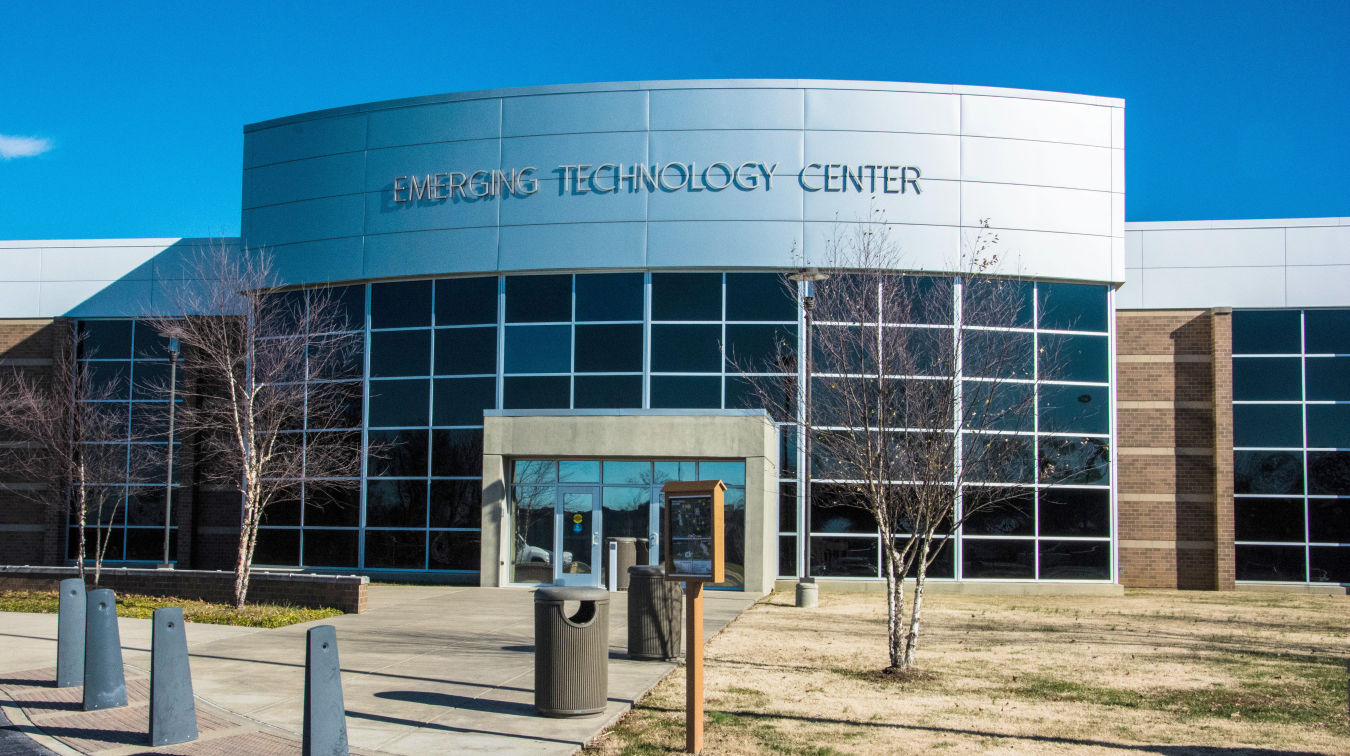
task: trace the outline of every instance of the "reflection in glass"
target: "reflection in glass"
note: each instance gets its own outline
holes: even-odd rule
[[[1039,545],[1039,578],[1043,580],[1108,580],[1110,576],[1110,541],[1100,541],[1040,540]]]
[[[1040,388],[1039,428],[1041,432],[1105,434],[1109,432],[1109,388],[1104,386],[1061,385],[1043,384]]]
[[[427,507],[427,480],[375,480],[367,482],[366,513],[366,527],[426,527]]]
[[[699,480],[722,480],[727,486],[743,486],[745,482],[745,462],[704,461],[699,463]]]
[[[568,274],[556,275],[528,275],[508,276],[505,280],[505,323],[554,322],[567,322],[572,320],[572,276]]]
[[[854,485],[811,482],[810,532],[815,533],[878,533],[877,521],[864,506],[864,501]],[[792,505],[795,520],[795,499]]]
[[[1035,559],[1036,541],[1031,539],[1003,539],[993,540],[962,538],[963,575],[967,578],[1015,579],[1033,579],[1035,575]]]
[[[1107,383],[1109,376],[1109,339],[1104,336],[1075,335],[1044,333],[1039,335],[1040,347],[1040,376],[1044,380]]]
[[[349,481],[354,485],[341,487],[320,485],[312,482],[305,485],[305,497],[304,522],[305,526],[355,527],[359,525],[360,515],[360,490],[357,481]]]
[[[796,325],[730,325],[726,325],[726,362],[728,371],[737,371],[749,373],[782,372],[796,369],[797,333]]]
[[[494,276],[439,280],[435,282],[435,322],[437,326],[456,325],[491,324],[497,323],[498,301],[498,279]]]
[[[429,526],[433,528],[478,528],[481,524],[482,504],[481,506],[482,486],[481,480],[432,480],[431,485],[430,516]]]
[[[1074,438],[1042,437],[1040,444],[1040,479],[1042,483],[1074,484],[1079,485],[1107,485],[1110,481],[1110,457],[1109,440],[1102,438]]]
[[[1242,358],[1233,360],[1233,398],[1238,401],[1263,401],[1300,400],[1302,396],[1302,385],[1301,360],[1297,358]]]
[[[1305,559],[1305,550],[1303,546],[1272,546],[1239,544],[1235,546],[1236,579],[1246,581],[1281,582],[1303,582],[1307,579]]]
[[[849,537],[811,536],[810,541],[810,574],[814,577],[878,577],[879,544],[875,537]]]
[[[778,577],[797,577],[796,558],[796,536],[779,536],[779,560]]]
[[[1306,406],[1307,418],[1307,446],[1317,448],[1350,448],[1350,405],[1342,404],[1333,405],[1310,404]]]
[[[401,531],[367,530],[365,534],[365,567],[369,569],[426,569],[426,530]]]
[[[1035,536],[1035,492],[1027,488],[1009,494],[1007,489],[1001,489],[997,495],[997,499],[982,503],[981,491],[966,490],[963,495],[963,512],[966,518],[962,532],[968,535]]]
[[[1345,583],[1350,583],[1350,547],[1343,546],[1337,547],[1326,547],[1312,546],[1310,550],[1310,582]]]
[[[369,382],[370,399],[369,414],[369,427],[427,426],[429,418],[429,399],[430,381],[426,379],[401,379],[397,380],[373,380]]]
[[[1294,404],[1271,404],[1267,405],[1235,404],[1233,408],[1234,436],[1234,447],[1301,447],[1303,443],[1303,427],[1302,406]]]
[[[254,553],[253,564],[260,566],[300,566],[300,529],[259,528]],[[105,559],[120,559],[120,537],[108,549],[109,554]],[[113,557],[114,546],[118,547],[119,556]]]
[[[1041,282],[1036,285],[1039,295],[1040,328],[1055,330],[1094,331],[1107,332],[1107,286],[1098,285]]]
[[[480,557],[481,537],[479,532],[442,532],[430,532],[429,569],[436,570],[478,571],[480,567]]]
[[[562,559],[561,572],[569,574],[591,574],[593,570],[592,561],[593,539],[593,521],[594,495],[590,493],[575,493],[563,492],[562,521],[563,532],[562,545]]]
[[[559,462],[559,481],[567,483],[600,483],[600,465],[599,461],[579,460],[564,460]]]
[[[1105,489],[1047,488],[1039,491],[1039,531],[1041,536],[1079,537],[1110,536],[1110,491]]]
[[[690,481],[697,480],[696,463],[692,461],[655,461],[654,466],[655,481],[659,484],[669,481]]]
[[[642,375],[577,375],[574,379],[574,407],[578,409],[611,409],[640,408],[642,404]]]
[[[553,583],[554,515],[556,488],[549,486],[515,486],[512,490],[512,583]],[[526,479],[540,477],[542,473],[538,463],[526,468],[525,475]],[[518,477],[522,473],[519,461],[516,465]]]
[[[561,325],[544,326],[514,326],[506,328],[504,369],[507,374],[552,373],[568,373],[571,369],[571,326]]]
[[[1350,494],[1350,452],[1342,451],[1333,452],[1308,452],[1308,494],[1340,495]]]
[[[1259,497],[1258,498],[1238,497],[1235,501],[1235,541],[1302,542],[1304,538],[1304,499]]]
[[[738,488],[730,488],[724,492],[724,549],[725,581],[712,585],[722,588],[740,588],[744,585],[745,571],[745,490]],[[707,463],[700,463],[701,477],[707,475],[702,469]]]
[[[962,329],[962,361],[963,375],[970,377],[1033,379],[1034,346],[1032,333]]]
[[[1235,493],[1270,494],[1303,494],[1303,456],[1301,452],[1272,451],[1234,451]]]
[[[483,430],[475,427],[465,429],[437,429],[432,432],[432,463],[431,475],[441,477],[476,477],[482,475]]]
[[[435,331],[435,374],[440,375],[495,375],[497,358],[497,329],[493,327],[481,328],[462,328],[440,329]]]
[[[1296,310],[1235,310],[1233,314],[1233,354],[1298,354],[1301,350],[1301,313]]]
[[[603,476],[605,485],[622,484],[638,484],[649,485],[653,482],[651,462],[642,461],[606,461],[603,465]]]
[[[319,530],[307,528],[304,531],[304,565],[308,567],[357,567],[359,530]]]
[[[425,429],[373,430],[368,431],[369,446],[377,451],[367,457],[367,475],[375,477],[383,476],[400,477],[424,477],[427,473],[428,433]]]
[[[976,277],[963,285],[963,320],[970,325],[985,326],[1030,328],[1033,324],[1033,299],[1035,284],[1031,281],[982,277]],[[1005,306],[1016,302],[1016,307]],[[989,303],[981,307],[981,302]]]
[[[1330,543],[1350,543],[1350,499],[1308,499],[1309,517],[1309,538],[1311,542]]]

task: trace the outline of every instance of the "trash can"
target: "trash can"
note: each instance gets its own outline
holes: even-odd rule
[[[549,717],[571,717],[595,715],[604,712],[607,702],[609,611],[609,593],[603,589],[584,587],[540,587],[535,593],[535,706],[541,715]],[[567,602],[579,602],[579,607],[569,616]]]
[[[679,583],[666,581],[664,567],[660,565],[640,565],[629,568],[630,585],[628,591],[628,649],[630,658],[637,660],[669,660],[678,658],[682,649],[683,606],[683,591]]]
[[[626,592],[629,588],[629,568],[637,564],[637,539],[633,537],[616,537],[612,539],[617,545],[617,559],[616,582],[617,590]]]

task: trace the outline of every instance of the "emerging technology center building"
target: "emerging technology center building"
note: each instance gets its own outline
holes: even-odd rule
[[[756,592],[804,575],[858,589],[879,582],[880,536],[862,512],[831,500],[832,481],[816,481],[809,512],[799,431],[746,406],[744,383],[724,354],[762,355],[779,339],[803,339],[803,311],[782,288],[780,273],[819,257],[841,222],[882,210],[910,271],[949,277],[983,219],[999,234],[1004,270],[1027,280],[1028,315],[1012,329],[1030,346],[1055,343],[1074,356],[1055,386],[1029,379],[1041,391],[1101,408],[1033,441],[1039,462],[1025,479],[1027,510],[970,521],[946,546],[931,575],[961,590],[1114,592],[1126,586],[1229,590],[1255,584],[1344,592],[1350,566],[1350,218],[1125,224],[1125,103],[1119,99],[1021,90],[868,82],[750,80],[597,84],[463,93],[367,104],[293,116],[244,127],[242,238],[227,243],[269,249],[287,286],[334,286],[364,338],[364,365],[339,379],[361,383],[364,402],[351,413],[352,431],[403,450],[391,460],[368,460],[347,502],[279,504],[264,522],[255,563],[270,567],[506,586],[537,583],[600,584],[607,538],[637,537],[639,560],[655,562],[663,481],[718,478],[727,482],[729,584]],[[118,399],[136,424],[139,376],[168,370],[155,334],[135,321],[158,306],[186,260],[210,239],[1,241],[0,354],[7,366],[49,370],[64,321],[77,320],[100,367],[129,376]],[[231,569],[240,520],[238,497],[196,485],[188,454],[175,491],[175,554],[179,567]],[[74,523],[16,499],[0,509],[0,553],[9,564],[66,564],[74,555]],[[160,559],[163,488],[128,489],[107,559],[131,565]],[[926,326],[962,329],[958,284],[949,321]],[[1069,447],[1097,449],[1097,464],[1062,452]]]

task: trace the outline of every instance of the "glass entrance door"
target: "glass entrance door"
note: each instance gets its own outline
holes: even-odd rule
[[[602,521],[600,488],[596,486],[559,486],[555,515],[555,552],[561,556],[555,562],[554,583],[558,585],[589,586],[600,587],[601,565],[601,543]]]

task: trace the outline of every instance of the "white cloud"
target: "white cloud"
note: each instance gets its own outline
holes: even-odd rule
[[[51,140],[39,138],[9,136],[0,134],[0,156],[7,160],[14,158],[34,156],[44,153],[52,148]]]

